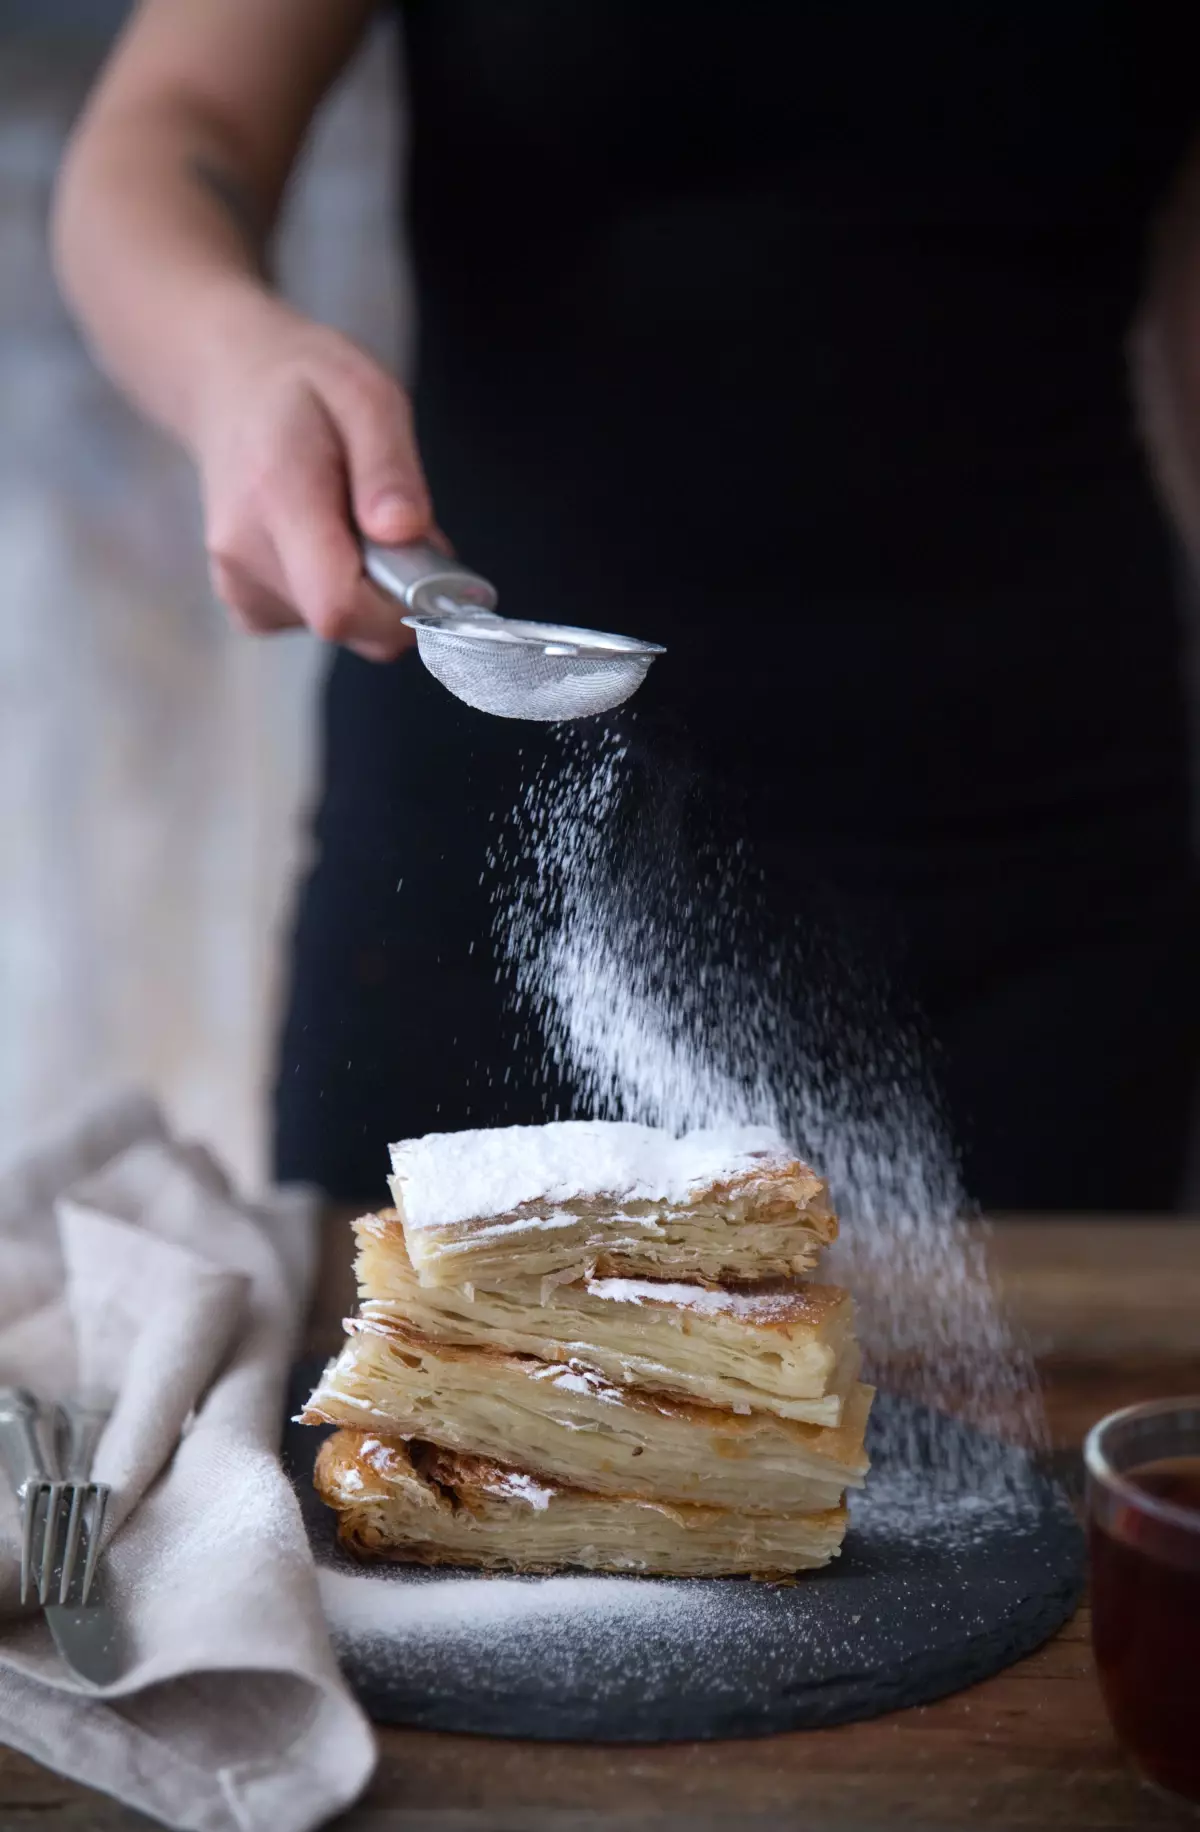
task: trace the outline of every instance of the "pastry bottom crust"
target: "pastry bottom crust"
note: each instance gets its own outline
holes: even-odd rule
[[[530,1573],[570,1570],[681,1577],[740,1576],[776,1580],[823,1566],[839,1554],[848,1519],[844,1506],[809,1514],[743,1514],[724,1508],[668,1505],[554,1486],[485,1459],[363,1431],[339,1430],[320,1446],[314,1483],[323,1500],[338,1512],[341,1542],[359,1559]]]

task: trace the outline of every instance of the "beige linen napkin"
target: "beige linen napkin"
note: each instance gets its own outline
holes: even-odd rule
[[[115,1489],[107,1527],[106,1584],[130,1644],[130,1668],[119,1683],[100,1693],[76,1679],[60,1661],[43,1620],[18,1608],[17,1504],[0,1475],[0,1740],[169,1824],[209,1832],[293,1832],[319,1825],[358,1796],[374,1766],[371,1728],[340,1677],[327,1634],[299,1508],[277,1461],[287,1369],[295,1349],[314,1263],[315,1217],[307,1199],[285,1195],[254,1209],[237,1201],[208,1155],[173,1141],[152,1104],[129,1096],[111,1104],[31,1154],[0,1179],[0,1384],[24,1384],[49,1397],[97,1385],[116,1396],[93,1473]]]

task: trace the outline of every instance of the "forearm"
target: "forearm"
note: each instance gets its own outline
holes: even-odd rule
[[[294,161],[319,103],[353,52],[374,8],[374,0],[138,0],[68,148],[56,198],[54,238],[60,282],[102,364],[142,409],[181,439],[196,461],[204,509],[205,539],[215,588],[244,628],[265,632],[301,624],[372,659],[390,660],[412,642],[398,604],[366,579],[358,531],[383,544],[418,540],[430,533],[431,509],[404,389],[351,340],[292,311],[270,292],[263,255]]]
[[[54,237],[61,284],[101,362],[144,410],[195,448],[197,424],[207,393],[270,338],[284,308],[272,299],[263,277],[263,251],[295,157],[316,108],[359,41],[374,0],[138,0],[67,151],[56,201]]]
[[[242,331],[273,310],[264,275],[264,251],[278,200],[260,180],[256,185],[229,134],[197,110],[148,104],[140,108],[83,122],[64,164],[56,199],[54,241],[60,282],[100,362],[146,413],[191,446],[213,368],[232,344],[243,345]]]

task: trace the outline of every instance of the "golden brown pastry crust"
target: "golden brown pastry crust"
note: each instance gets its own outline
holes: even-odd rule
[[[339,1536],[348,1550],[361,1559],[532,1573],[571,1569],[673,1576],[744,1576],[778,1580],[825,1564],[838,1555],[848,1519],[842,1506],[807,1516],[749,1516],[702,1506],[668,1506],[626,1496],[604,1496],[568,1488],[546,1488],[523,1473],[485,1458],[459,1455],[438,1447],[360,1431],[338,1430],[320,1446],[314,1482],[323,1500],[339,1513]]]
[[[821,1425],[840,1423],[844,1396],[857,1378],[859,1358],[852,1334],[853,1308],[848,1294],[836,1288],[774,1280],[726,1290],[644,1280],[603,1280],[491,1290],[422,1286],[413,1269],[396,1211],[362,1217],[354,1224],[358,1245],[356,1265],[363,1317],[414,1329],[431,1340],[447,1344],[583,1364],[614,1381],[686,1400],[744,1411],[763,1410]]]
[[[821,1512],[838,1504],[845,1486],[859,1486],[869,1465],[862,1442],[873,1390],[858,1383],[851,1389],[839,1427],[819,1427],[765,1413],[745,1415],[616,1386],[590,1371],[497,1352],[435,1343],[398,1323],[353,1319],[346,1348],[329,1367],[302,1416],[304,1422],[378,1428],[395,1436],[433,1440],[455,1451],[490,1456],[565,1486],[656,1501],[696,1503],[763,1513]]]
[[[873,1391],[859,1383],[851,1301],[844,1291],[799,1282],[838,1229],[824,1182],[767,1127],[721,1127],[675,1137],[658,1129],[621,1123],[569,1122],[414,1139],[392,1148],[396,1208],[356,1223],[361,1315],[347,1323],[347,1344],[313,1393],[302,1418],[341,1427],[319,1452],[317,1489],[338,1513],[341,1539],[360,1556],[513,1571],[584,1570],[786,1577],[836,1556],[846,1526],[844,1491],[866,1475],[864,1431]]]

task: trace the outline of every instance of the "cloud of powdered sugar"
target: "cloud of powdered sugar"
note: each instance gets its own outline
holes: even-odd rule
[[[821,1273],[853,1291],[869,1373],[914,1398],[1036,1444],[1042,1428],[1029,1356],[1004,1320],[987,1273],[985,1230],[969,1216],[953,1153],[913,1037],[882,1005],[860,967],[840,957],[835,937],[809,935],[801,919],[781,933],[770,913],[761,872],[740,836],[698,834],[670,775],[655,773],[620,731],[591,725],[562,728],[530,780],[496,847],[496,937],[517,1018],[545,1041],[541,1067],[548,1103],[584,1116],[641,1120],[676,1131],[729,1121],[772,1125],[828,1179],[842,1223],[841,1237]]]

